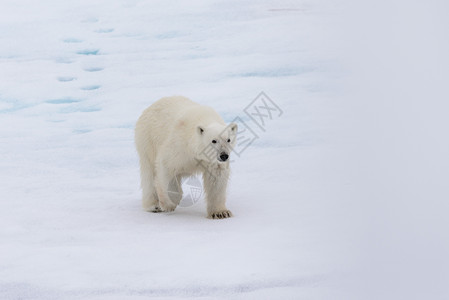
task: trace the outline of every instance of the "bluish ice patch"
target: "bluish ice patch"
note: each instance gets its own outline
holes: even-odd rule
[[[105,68],[99,67],[88,67],[83,69],[85,70],[83,71],[92,72],[96,72],[101,71]]]
[[[61,108],[60,112],[63,113],[68,113],[85,112],[94,112],[101,111],[101,108],[95,107],[94,106],[88,107],[72,106],[67,107]]]
[[[122,124],[115,127],[115,128],[126,129],[133,129],[135,125],[134,123],[125,123],[127,124]]]
[[[88,16],[90,17],[86,17],[81,21],[84,23],[96,23],[100,20],[96,17]]]
[[[98,85],[90,85],[88,86],[84,86],[79,89],[83,90],[95,90],[100,88],[102,86]]]
[[[91,132],[93,130],[87,129],[77,129],[73,130],[73,133],[78,134],[82,134]]]
[[[9,54],[1,56],[0,55],[0,59],[6,59],[4,60],[13,59],[19,58],[19,55],[15,54]]]
[[[57,80],[61,82],[68,82],[72,81],[76,79],[75,77],[65,76],[60,76],[56,78],[58,79]]]
[[[92,112],[101,111],[102,109],[98,107],[83,107],[85,108],[80,108],[79,111],[82,112]]]
[[[55,60],[56,63],[69,64],[74,62],[74,60],[69,58],[61,57],[57,58]]]
[[[22,109],[29,107],[31,107],[31,105],[28,105],[20,102],[16,100],[0,100],[1,105],[0,106],[1,107],[0,112],[1,114],[5,114],[15,112]]]
[[[100,33],[109,33],[114,31],[114,29],[112,28],[102,28],[95,30],[95,32]]]
[[[181,34],[179,32],[175,31],[170,31],[168,32],[163,33],[156,35],[157,40],[158,39],[170,39],[175,38],[181,36]]]
[[[76,52],[77,54],[84,55],[98,55],[99,51],[99,49],[83,49],[85,50],[80,50]]]
[[[79,43],[83,42],[83,40],[75,38],[67,38],[62,41],[65,43]]]
[[[152,39],[154,38],[153,36],[143,35],[142,33],[138,32],[135,33],[131,32],[126,32],[128,33],[123,33],[118,35],[118,37],[134,38],[142,40]]]
[[[236,77],[282,77],[293,76],[305,73],[311,72],[315,69],[311,67],[302,67],[304,68],[294,69],[290,69],[286,68],[270,70],[266,70],[247,72],[236,74],[231,75],[231,76]]]
[[[46,103],[55,104],[68,104],[81,102],[82,101],[78,99],[68,98],[62,98],[58,99],[53,99],[45,101]]]

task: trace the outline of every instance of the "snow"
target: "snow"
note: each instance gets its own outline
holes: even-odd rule
[[[202,1],[180,5],[173,2],[123,1],[81,1],[74,3],[62,3],[58,1],[25,2],[3,1],[2,7],[0,60],[1,64],[1,172],[2,192],[0,229],[2,237],[0,272],[0,297],[10,299],[69,299],[74,298],[107,299],[137,299],[145,297],[271,297],[275,295],[317,297],[325,292],[333,267],[327,254],[324,216],[318,210],[316,201],[305,183],[312,174],[299,173],[300,169],[314,169],[318,153],[324,144],[316,134],[325,125],[310,116],[326,109],[326,95],[326,57],[315,56],[310,45],[314,42],[309,31],[304,29],[320,15],[306,2],[291,3],[211,2]],[[206,218],[204,200],[169,214],[150,214],[141,210],[138,163],[133,141],[133,127],[142,110],[161,97],[179,93],[217,109],[229,123],[239,116],[257,135],[254,143],[233,160],[228,205],[236,217],[226,220],[214,221]],[[243,111],[262,90],[283,110],[283,115],[267,122],[262,130]],[[291,9],[286,11],[272,11],[277,8]]]
[[[402,95],[390,84],[406,72],[388,70],[393,60],[379,44],[385,41],[377,34],[364,41],[364,28],[376,33],[374,17],[355,14],[346,19],[343,12],[354,3],[337,4],[320,1],[194,1],[184,2],[131,0],[23,1],[2,0],[0,8],[0,299],[141,299],[154,298],[257,299],[339,299],[379,297],[386,300],[405,291],[409,299],[425,295],[435,300],[446,292],[446,229],[447,195],[447,141],[432,149],[410,147],[416,136],[404,134],[405,123],[421,133],[420,138],[434,144],[427,132],[442,137],[447,128],[443,109],[437,111],[438,118],[432,118],[434,105],[420,123],[414,122],[423,108],[415,102],[390,102],[381,95]],[[207,220],[204,200],[171,213],[152,214],[141,210],[138,162],[133,140],[133,127],[142,110],[158,99],[170,95],[182,95],[215,108],[229,123],[239,116],[256,134],[254,142],[239,155],[234,154],[227,203],[235,217],[223,220]],[[244,111],[262,91],[283,111],[260,128]],[[436,99],[444,98],[438,87],[427,93],[428,80],[399,80],[414,100],[412,87]],[[434,66],[448,62],[440,59],[448,43],[443,41],[434,56],[427,56]],[[435,174],[435,181],[408,171],[411,161],[427,174]],[[383,51],[377,60],[366,62],[373,45]],[[412,114],[401,123],[394,121],[403,108]],[[415,8],[409,16],[421,10],[428,21],[434,17],[427,10]],[[447,77],[442,68],[435,79],[441,85]],[[409,64],[405,57],[398,65],[408,71]],[[386,13],[377,4],[372,7],[378,14]],[[427,208],[420,200],[430,195]],[[432,259],[418,260],[419,252]],[[386,90],[373,84],[378,78]],[[427,184],[433,188],[430,194],[424,192]],[[385,25],[379,31],[384,34],[390,29]],[[425,69],[423,64],[414,64],[418,70]],[[350,84],[345,80],[352,71]],[[419,158],[426,156],[430,165]],[[408,32],[402,26],[397,32]],[[435,41],[427,37],[430,46]]]

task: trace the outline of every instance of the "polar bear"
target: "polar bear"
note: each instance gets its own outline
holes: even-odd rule
[[[140,161],[140,169],[143,207],[146,211],[157,212],[169,212],[175,209],[182,197],[182,189],[180,185],[182,178],[202,172],[206,197],[208,218],[218,219],[232,217],[231,213],[226,207],[226,192],[229,174],[229,156],[236,142],[237,130],[237,123],[227,125],[217,112],[210,107],[201,105],[181,96],[161,98],[145,110],[137,121],[135,132],[135,142]],[[180,197],[173,198],[169,196],[168,189],[171,182],[176,182]]]

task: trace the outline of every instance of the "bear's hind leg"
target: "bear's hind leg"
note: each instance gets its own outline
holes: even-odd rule
[[[159,212],[161,211],[159,207],[157,195],[154,186],[154,178],[152,168],[150,162],[145,158],[140,158],[141,168],[140,166],[141,173],[141,177],[142,199],[142,206],[145,211],[154,212]]]

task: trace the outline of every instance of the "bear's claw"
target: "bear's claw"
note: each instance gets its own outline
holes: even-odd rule
[[[232,215],[231,211],[227,210],[225,211],[213,213],[211,214],[210,218],[215,219],[222,219],[232,217]]]
[[[157,206],[155,207],[151,210],[151,212],[156,213],[162,212],[161,208]]]

